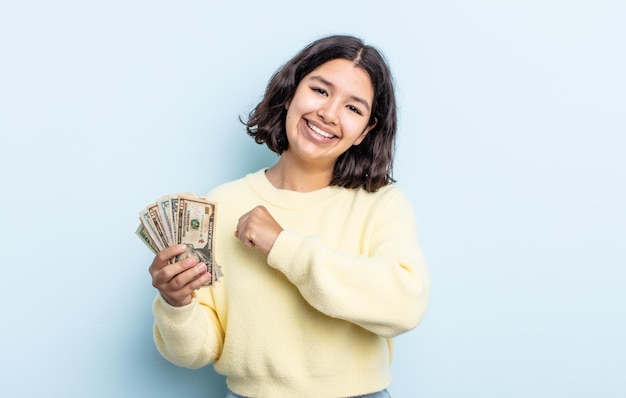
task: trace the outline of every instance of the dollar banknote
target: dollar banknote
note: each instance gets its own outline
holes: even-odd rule
[[[135,232],[149,249],[156,255],[159,251],[158,247],[157,247],[145,228],[143,223],[140,223],[140,224]]]
[[[183,194],[169,195],[163,196],[153,203],[149,205],[139,213],[140,224],[135,232],[145,245],[155,254],[164,249],[179,244],[183,244],[187,247],[185,251],[170,262],[180,261],[192,256],[196,261],[206,264],[207,272],[212,276],[206,285],[210,286],[217,282],[222,275],[221,268],[216,264],[214,256],[214,232],[216,217],[216,203],[207,200],[188,193]]]

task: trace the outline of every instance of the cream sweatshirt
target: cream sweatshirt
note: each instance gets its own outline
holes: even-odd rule
[[[163,356],[178,366],[197,368],[213,363],[216,371],[227,376],[228,388],[241,395],[258,398],[336,398],[365,394],[384,389],[391,383],[392,338],[416,327],[425,312],[429,293],[428,272],[419,246],[413,210],[406,196],[394,185],[383,187],[376,193],[338,187],[329,187],[306,193],[276,189],[261,170],[219,187],[208,195],[208,199],[218,202],[215,231],[215,258],[225,275],[214,287],[197,289],[193,302],[185,307],[171,307],[158,294],[153,305],[155,343]],[[239,217],[258,205],[264,205],[283,228],[268,256],[257,249],[245,246],[233,236]]]

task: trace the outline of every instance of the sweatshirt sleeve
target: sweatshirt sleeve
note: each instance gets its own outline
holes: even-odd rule
[[[159,351],[167,360],[179,366],[196,369],[214,362],[219,356],[223,347],[224,334],[214,310],[211,305],[212,300],[211,289],[202,288],[194,293],[194,299],[189,305],[182,307],[176,307],[169,305],[158,293],[153,303],[154,325],[154,341]]]
[[[284,230],[278,237],[268,256],[268,264],[283,273],[298,289],[308,303],[326,315],[354,323],[380,336],[393,337],[416,327],[425,314],[429,293],[429,276],[419,243],[413,210],[406,196],[396,189],[388,200],[368,215],[371,219],[362,238],[362,254],[350,254],[332,247],[316,235],[304,236],[292,230]]]

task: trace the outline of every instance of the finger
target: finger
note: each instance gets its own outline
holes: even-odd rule
[[[171,292],[182,291],[182,293],[187,294],[191,293],[194,289],[195,283],[197,280],[207,273],[207,268],[205,263],[199,263],[194,266],[178,274],[169,281],[168,280],[166,289]]]
[[[192,268],[196,265],[196,261],[193,257],[190,257],[178,262],[166,265],[162,268],[158,270],[153,273],[153,285],[157,286],[168,283],[178,275]]]
[[[177,306],[184,305],[190,302],[190,296],[193,291],[209,281],[212,277],[207,271],[207,267],[205,263],[198,263],[177,274],[170,279],[165,278],[159,279],[153,279],[153,286],[158,289],[162,296],[171,304]]]
[[[249,217],[250,212],[246,212],[248,213],[243,214],[238,220],[236,228],[236,233],[238,236],[240,231],[244,231]]]
[[[204,272],[187,284],[187,287],[191,289],[191,291],[195,290],[201,287],[211,281],[212,277],[211,273],[209,273],[205,264]]]
[[[180,244],[162,250],[156,255],[150,267],[149,268],[151,273],[156,272],[164,267],[169,264],[170,260],[174,258],[185,251],[186,247],[184,244]]]
[[[159,290],[164,299],[171,305],[176,306],[183,306],[191,303],[193,297],[192,293],[196,290],[210,282],[212,277],[210,273],[208,273],[205,265],[201,273],[201,274],[190,281],[181,288],[176,290],[160,289]],[[198,264],[199,267],[205,264]]]
[[[236,231],[236,237],[245,245],[249,247],[254,247],[255,245],[255,238],[253,233],[248,227],[245,231],[246,232],[241,233],[238,231]]]
[[[179,305],[183,305],[190,302],[193,291],[206,284],[212,277],[207,271],[206,265],[200,262],[198,265],[178,275],[167,284],[159,288],[159,291],[163,294],[169,297]]]
[[[248,228],[248,217],[249,213],[245,214],[239,218],[236,228],[235,233],[235,237],[245,243],[244,238],[247,232]]]
[[[193,294],[194,290],[199,289],[202,285],[206,285],[211,279],[211,274],[208,273],[205,264],[201,263],[194,268],[184,272],[179,281],[172,281],[172,283],[164,285],[163,287],[159,288],[159,291],[165,300],[172,306],[179,307],[189,304],[193,299]],[[177,283],[184,283],[183,279],[187,279],[192,278],[189,282],[178,288]],[[194,270],[198,273],[193,272]]]

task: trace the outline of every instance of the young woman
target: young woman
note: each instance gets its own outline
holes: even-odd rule
[[[250,114],[246,129],[254,139],[280,155],[277,164],[216,188],[207,197],[218,204],[215,238],[215,257],[225,276],[213,288],[201,287],[209,278],[204,264],[188,259],[170,265],[168,261],[185,250],[184,246],[167,248],[157,255],[149,269],[158,292],[153,306],[155,343],[164,357],[180,366],[196,368],[212,363],[218,373],[226,374],[230,397],[288,398],[388,397],[393,337],[416,327],[425,312],[429,291],[428,274],[419,245],[412,207],[404,194],[394,185],[391,173],[396,129],[396,106],[391,72],[380,52],[351,36],[330,36],[313,42],[277,71],[269,83],[264,98]]]

